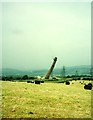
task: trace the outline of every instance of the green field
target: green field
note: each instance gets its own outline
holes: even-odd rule
[[[79,83],[79,81],[74,81],[73,80],[70,85],[65,85],[65,83],[43,83],[39,85],[37,84],[22,82],[13,82],[3,81],[1,82],[0,82],[2,85],[2,118],[91,118],[91,90],[86,90],[84,89],[84,85]],[[90,81],[86,81],[86,83],[88,82]],[[74,84],[72,84],[72,82],[74,82]]]

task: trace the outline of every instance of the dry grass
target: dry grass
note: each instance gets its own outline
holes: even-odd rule
[[[77,81],[70,85],[66,85],[62,83],[43,83],[39,85],[29,83],[21,82],[4,82],[6,81],[2,82],[2,117],[5,118],[90,118],[91,116],[91,91],[89,90],[85,90],[83,87],[85,86]]]

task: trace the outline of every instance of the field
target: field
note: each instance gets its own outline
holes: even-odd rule
[[[79,81],[74,81],[73,80],[70,85],[66,85],[63,83],[43,83],[39,85],[31,83],[21,82],[15,82],[3,81],[1,82],[2,86],[2,118],[91,118],[91,90],[86,90],[84,89],[84,85],[79,83]],[[90,81],[86,81],[87,84]],[[73,85],[72,82],[74,83]]]

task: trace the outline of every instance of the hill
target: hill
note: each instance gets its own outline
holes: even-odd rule
[[[0,70],[0,76],[1,74],[5,76],[15,75],[13,76],[20,75],[18,76],[25,75],[36,76],[41,75],[39,76],[43,76],[49,71],[47,69],[37,70],[30,70],[32,71],[28,70],[20,70],[8,68],[2,68],[4,69]],[[75,66],[65,67],[65,71],[66,75],[75,75],[76,70],[78,73],[78,75],[89,75],[90,74],[90,70],[91,66],[89,65],[82,65],[80,66]],[[55,70],[54,68],[52,75],[61,75],[62,71],[62,68],[56,68]]]

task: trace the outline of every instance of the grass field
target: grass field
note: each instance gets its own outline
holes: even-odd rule
[[[13,82],[3,81],[2,83],[1,81],[2,87],[2,118],[90,118],[91,116],[91,90],[86,90],[84,89],[84,85],[79,83],[79,81],[74,81],[74,84],[66,85],[63,83],[43,83],[39,85],[31,83],[21,82]],[[87,80],[86,82],[88,82]]]

